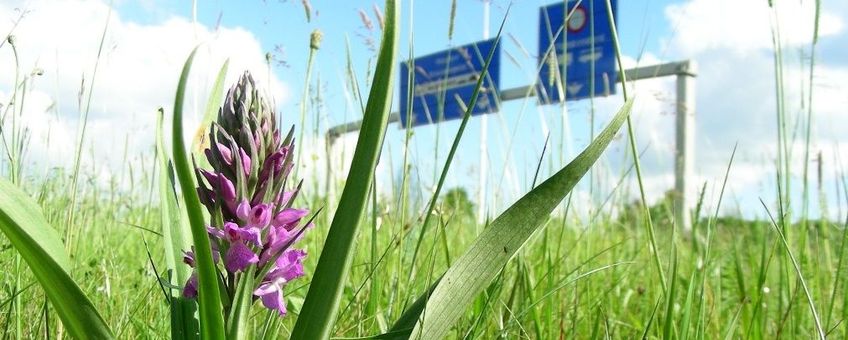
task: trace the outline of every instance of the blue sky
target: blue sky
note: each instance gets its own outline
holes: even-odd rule
[[[382,2],[311,0],[311,21],[307,21],[302,1],[196,1],[197,23],[193,23],[192,1],[115,1],[107,33],[106,48],[95,84],[89,142],[94,155],[86,160],[99,173],[109,173],[109,164],[98,159],[119,159],[124,146],[140,155],[149,152],[154,121],[151,114],[160,104],[168,110],[179,69],[192,46],[206,41],[194,70],[194,108],[200,107],[210,82],[225,58],[233,58],[228,81],[249,68],[277,99],[284,124],[298,124],[310,35],[315,28],[324,33],[311,84],[320,83],[323,105],[310,111],[310,117],[317,117],[321,134],[329,126],[358,119],[360,112],[346,94],[345,69],[348,45],[359,83],[364,90],[380,35],[373,10]],[[781,25],[786,67],[787,108],[794,118],[806,110],[801,95],[807,92],[808,69],[799,67],[809,53],[812,1],[780,0],[776,17],[763,0],[626,0],[620,1],[617,19],[626,66],[643,65],[693,58],[700,64],[696,96],[696,181],[709,184],[708,206],[716,201],[715,195],[734,144],[739,143],[738,157],[731,174],[728,212],[763,217],[758,199],[772,200],[775,150],[775,82],[770,31],[773,16]],[[79,124],[76,100],[81,76],[91,76],[100,35],[109,12],[109,1],[11,1],[0,5],[0,32],[6,32],[22,7],[31,10],[16,30],[23,68],[41,68],[47,72],[33,83],[29,117],[33,133],[30,159],[35,163],[66,164],[67,145],[73,145]],[[563,165],[590,140],[590,108],[594,108],[596,132],[623,102],[619,95],[568,104],[565,117],[561,105],[537,106],[535,99],[512,101],[488,118],[490,172],[487,187],[490,209],[496,212],[527,190],[547,132],[553,141],[541,174],[546,175]],[[839,146],[848,140],[839,127],[847,126],[848,88],[841,80],[848,76],[848,36],[845,31],[848,3],[824,0],[814,86],[815,118],[813,152],[821,151],[828,165],[824,182],[831,211],[837,209],[836,180],[844,166]],[[673,185],[674,119],[674,79],[660,79],[632,84],[637,101],[633,114],[640,147],[647,150],[642,158],[649,197],[656,199]],[[448,41],[450,0],[421,0],[402,3],[400,56],[408,56],[411,18],[416,56],[482,39],[482,1],[459,0],[454,38]],[[513,3],[503,31],[510,35],[503,42],[502,88],[529,85],[535,75],[539,7],[555,2],[521,0]],[[425,189],[431,186],[459,124],[451,122],[415,129],[410,160],[417,166],[416,179]],[[465,186],[476,198],[480,159],[480,118],[472,118],[446,185]],[[322,179],[325,159],[344,164],[354,142],[355,134],[342,140],[328,156],[319,138],[304,142],[305,167]],[[624,161],[625,138],[615,140],[595,171],[602,184],[594,199],[603,197],[629,163]],[[389,191],[398,173],[404,134],[390,125],[378,179],[384,193]],[[490,29],[494,36],[510,1],[492,0]],[[8,53],[0,49],[0,74],[11,74],[13,64]],[[286,64],[272,66],[269,80],[263,56],[270,51]],[[12,89],[7,77],[0,77],[0,97],[5,101]],[[587,183],[577,190],[584,202],[589,200]],[[375,29],[366,29],[360,11],[372,21]],[[335,168],[334,176],[344,177],[343,168]]]

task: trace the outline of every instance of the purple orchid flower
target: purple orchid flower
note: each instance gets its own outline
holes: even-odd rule
[[[207,229],[216,263],[226,286],[236,284],[240,275],[257,275],[252,279],[259,284],[253,288],[253,294],[265,307],[282,315],[286,315],[285,287],[289,282],[305,275],[302,262],[307,251],[293,247],[306,231],[313,226],[310,222],[303,225],[302,221],[309,213],[308,209],[292,207],[301,187],[287,188],[288,178],[294,165],[294,150],[293,129],[283,139],[276,123],[276,114],[257,89],[249,73],[245,73],[234,87],[230,89],[216,120],[209,129],[209,147],[203,151],[211,169],[196,168],[199,184],[197,191],[201,201],[211,216],[211,222]],[[198,276],[194,273],[184,286],[183,295],[189,298],[197,297],[198,290]],[[194,249],[184,251],[183,262],[194,268],[195,264]],[[235,292],[235,287],[227,286],[222,292]]]

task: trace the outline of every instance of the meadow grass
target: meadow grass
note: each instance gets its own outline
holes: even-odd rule
[[[774,22],[778,141],[777,202],[762,205],[770,220],[748,220],[718,214],[725,194],[725,183],[709,183],[720,192],[709,198],[704,184],[691,231],[684,233],[672,224],[670,198],[647,206],[636,152],[638,132],[627,122],[631,164],[637,178],[639,201],[631,204],[625,184],[632,170],[623,171],[606,200],[594,207],[590,219],[575,215],[572,198],[567,196],[556,214],[537,215],[539,225],[525,228],[528,240],[502,252],[516,254],[504,265],[486,270],[487,279],[480,294],[433,290],[433,294],[454,301],[469,299],[468,307],[452,311],[456,318],[444,337],[469,339],[648,338],[708,339],[848,337],[848,281],[843,279],[848,238],[848,222],[809,218],[809,171],[805,166],[800,185],[789,175],[793,157],[788,148],[796,134],[788,124],[793,118],[803,122],[805,145],[804,160],[809,160],[810,126],[814,116],[811,81],[808,111],[795,118],[785,109],[782,50],[778,23]],[[162,170],[167,168],[149,153],[126,158],[122,169],[104,180],[83,165],[85,128],[83,123],[73,169],[52,169],[44,176],[28,176],[22,157],[26,138],[19,124],[26,81],[17,80],[11,106],[4,106],[1,132],[8,157],[2,161],[3,175],[32,196],[63,240],[72,264],[71,276],[94,303],[117,338],[167,338],[170,334],[169,289],[158,278],[174,255],[162,231],[163,216],[170,214],[160,204]],[[474,205],[460,189],[439,193],[455,152],[469,117],[465,116],[440,175],[439,185],[426,205],[415,206],[409,196],[422,189],[412,185],[409,161],[411,129],[406,134],[403,148],[403,177],[393,188],[394,198],[377,192],[373,183],[359,187],[356,202],[365,213],[352,215],[362,223],[348,238],[350,271],[345,282],[338,282],[337,323],[328,332],[332,338],[363,338],[388,332],[405,321],[415,325],[417,315],[407,320],[405,312],[415,308],[443,273],[464,263],[462,255],[481,241],[480,236],[506,228],[498,219],[478,222]],[[5,338],[59,338],[67,335],[45,295],[8,240],[3,237],[0,262],[11,269],[0,274],[0,330]],[[317,215],[314,229],[304,241],[312,255],[306,258],[307,277],[288,285],[289,316],[280,320],[258,306],[251,309],[250,329],[257,338],[288,337],[294,329],[333,219],[331,212]],[[336,211],[339,203],[330,196],[346,187],[341,175],[327,175],[324,191],[306,191],[299,199],[307,206]],[[366,111],[354,66],[348,61],[349,95]],[[791,186],[803,186],[803,213],[794,216],[789,209]],[[540,158],[530,188],[542,187],[545,179],[537,177],[544,160]],[[734,150],[728,150],[726,180],[733,176]],[[305,121],[309,92],[303,91],[301,121]],[[81,119],[85,123],[92,95],[89,89]],[[848,184],[843,177],[837,189],[848,196]],[[489,240],[481,246],[496,244],[500,240]],[[422,320],[432,318],[425,309]],[[299,125],[301,136],[309,130]]]

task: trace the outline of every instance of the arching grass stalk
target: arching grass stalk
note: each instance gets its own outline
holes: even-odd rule
[[[301,143],[304,141],[304,136],[306,120],[307,106],[309,101],[310,87],[310,82],[312,70],[314,63],[314,59],[317,52],[320,48],[322,37],[322,33],[318,30],[314,30],[311,34],[309,52],[307,60],[306,74],[304,82],[303,94],[300,105],[301,123],[301,127],[299,139]],[[302,157],[298,155],[298,164],[302,164]],[[299,167],[294,172],[294,176],[297,177],[299,173]]]
[[[821,324],[819,316],[810,291],[807,285],[800,267],[781,229],[772,215],[767,206],[761,199],[760,202],[766,211],[771,221],[771,225],[778,234],[785,251],[788,256],[800,282],[800,285],[803,289],[805,295],[815,324],[816,336],[821,340],[825,340],[826,336]]]
[[[12,50],[15,62],[15,74],[13,86],[11,105],[8,105],[4,113],[0,118],[0,135],[9,160],[9,177],[12,183],[16,185],[20,185],[20,178],[21,160],[18,151],[18,147],[20,135],[18,129],[17,122],[19,114],[23,109],[23,103],[18,103],[18,97],[20,73],[20,62],[14,36],[10,35],[3,42],[8,42]],[[22,301],[20,294],[21,284],[21,274],[22,268],[20,255],[16,253],[14,261],[14,273],[13,298],[15,333],[15,338],[20,338],[22,331],[22,309],[21,305]],[[3,129],[7,115],[11,108],[11,134],[9,142],[6,138],[7,134]]]
[[[406,126],[402,126],[404,132],[403,145],[403,155],[401,163],[401,176],[400,191],[397,199],[398,213],[398,235],[405,235],[404,230],[407,218],[407,214],[409,201],[410,171],[410,144],[413,136],[412,121],[413,120],[409,119]],[[402,285],[404,270],[404,244],[405,237],[401,236],[398,242],[398,258],[396,265],[395,283],[398,287],[401,294],[410,292],[412,288],[407,284]],[[414,102],[414,88],[416,73],[414,67],[409,67],[407,71],[407,93],[400,93],[399,96],[407,96],[406,101],[407,105],[404,109],[408,112],[412,112],[412,106]],[[414,0],[410,0],[408,58],[414,65],[414,57],[415,53],[414,44]],[[401,298],[402,302],[392,307],[400,307],[400,310],[392,309],[394,313],[403,312],[406,308],[406,298]],[[402,286],[406,288],[406,291],[401,290]]]
[[[644,209],[652,256],[659,276],[663,292],[667,291],[666,280],[659,254],[650,209],[647,201],[643,182],[641,169],[632,121],[629,115],[626,121],[630,151],[633,156],[641,202]],[[610,0],[606,0],[607,5],[606,7],[611,33],[616,54],[616,58],[620,71],[622,87],[622,93],[625,103],[629,100],[626,75],[624,69],[618,37]]]

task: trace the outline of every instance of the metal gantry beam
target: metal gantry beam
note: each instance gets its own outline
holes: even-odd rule
[[[684,76],[696,77],[697,67],[695,61],[689,60],[680,62],[674,62],[656,65],[641,67],[625,70],[625,74],[628,80],[634,81],[669,76]],[[501,102],[536,96],[535,85],[524,86],[503,90],[499,94]],[[346,133],[357,131],[361,128],[361,120],[330,127],[326,133],[327,140],[332,141]],[[388,123],[392,123],[400,121],[400,116],[398,112],[392,112],[388,118]]]
[[[694,162],[695,80],[697,73],[697,63],[693,60],[680,61],[634,68],[625,70],[626,80],[633,81],[670,76],[676,76],[676,135],[675,162],[674,219],[676,224],[685,230],[691,230],[691,217],[688,211],[693,201],[691,195],[690,180],[693,176]],[[529,85],[500,91],[499,96],[502,102],[536,96],[535,85]],[[337,138],[348,132],[358,131],[361,127],[361,120],[331,127],[326,133],[327,141],[331,146]],[[388,123],[401,121],[399,113],[395,112],[388,117]]]

